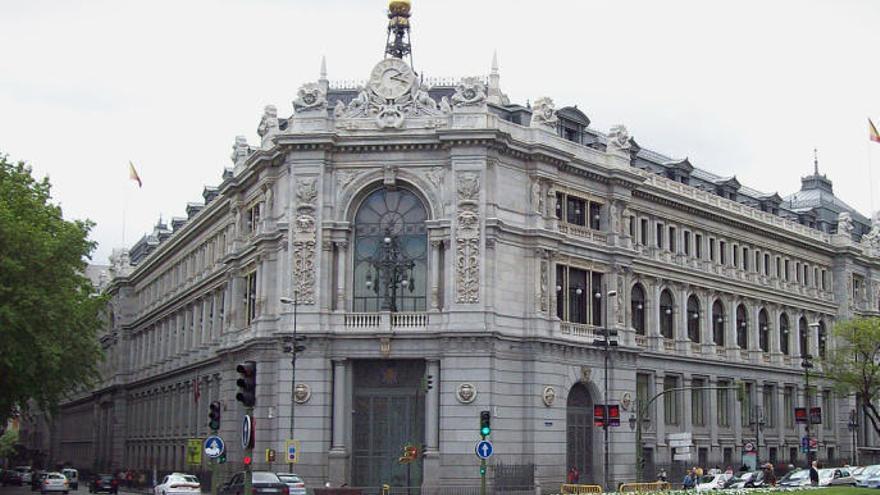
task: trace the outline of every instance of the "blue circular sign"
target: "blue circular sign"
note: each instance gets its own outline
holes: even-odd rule
[[[477,442],[475,446],[475,452],[477,456],[482,459],[487,459],[493,455],[494,448],[492,443],[487,440],[482,440]]]
[[[210,458],[219,458],[225,451],[225,444],[221,437],[216,435],[211,435],[204,440],[203,449],[206,456]]]

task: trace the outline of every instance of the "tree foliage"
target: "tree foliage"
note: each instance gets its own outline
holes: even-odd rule
[[[880,399],[880,318],[868,317],[839,322],[834,329],[836,347],[829,352],[824,367],[826,376],[832,380],[840,393],[855,394],[859,404],[873,429],[880,435],[880,415],[877,404]]]
[[[5,422],[17,409],[25,409],[30,401],[47,411],[53,411],[59,401],[76,388],[89,385],[97,378],[97,364],[103,355],[96,334],[102,324],[101,313],[106,301],[95,294],[95,289],[85,274],[87,260],[96,245],[87,238],[92,225],[91,221],[65,221],[60,206],[51,203],[49,179],[35,180],[29,166],[22,162],[13,163],[0,153],[0,422]]]

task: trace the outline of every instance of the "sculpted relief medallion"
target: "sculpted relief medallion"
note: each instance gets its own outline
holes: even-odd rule
[[[476,397],[477,393],[476,389],[474,385],[470,383],[462,383],[458,386],[456,396],[458,401],[464,404],[468,404],[474,401]]]

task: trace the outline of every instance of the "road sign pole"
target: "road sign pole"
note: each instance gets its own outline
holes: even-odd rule
[[[244,451],[244,455],[250,458],[251,462],[245,465],[245,472],[244,495],[253,495],[252,482],[253,445],[249,440],[255,436],[253,421],[251,422],[248,443],[249,441],[249,446]],[[245,413],[247,417],[252,417],[253,411],[253,407],[247,408]]]
[[[217,459],[209,459],[209,467],[211,474],[211,495],[217,495],[219,482],[218,475],[218,466]]]
[[[487,464],[486,459],[481,459],[481,478],[480,495],[486,495],[486,470]]]

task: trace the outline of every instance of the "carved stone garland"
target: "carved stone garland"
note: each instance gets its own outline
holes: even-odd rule
[[[457,214],[456,245],[456,303],[472,304],[479,302],[480,269],[479,265],[480,255],[480,225],[478,200],[480,187],[479,182],[479,175],[475,173],[461,173],[457,178],[458,209]]]
[[[314,291],[316,278],[315,271],[316,243],[316,223],[315,216],[317,196],[317,178],[312,177],[297,181],[295,193],[297,202],[296,210],[297,214],[293,231],[293,280],[300,304],[315,304],[315,299]]]

